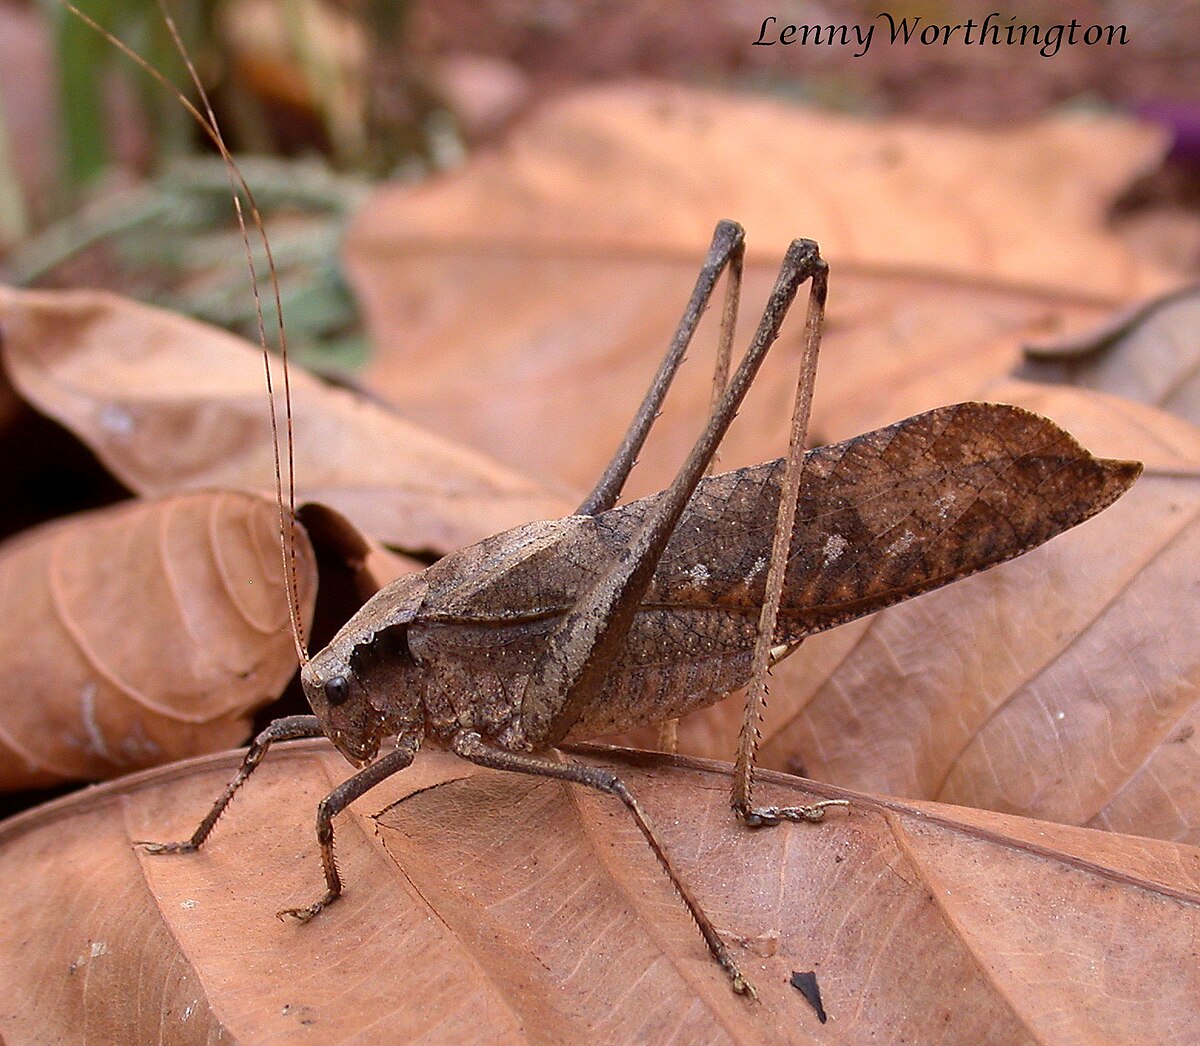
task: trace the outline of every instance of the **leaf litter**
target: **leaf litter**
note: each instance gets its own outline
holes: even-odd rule
[[[255,788],[223,824],[204,860],[154,861],[132,854],[127,840],[160,833],[170,823],[185,831],[227,777],[233,763],[212,756],[58,803],[5,824],[0,860],[80,867],[71,847],[89,845],[87,889],[134,898],[150,932],[127,942],[85,891],[66,897],[33,899],[25,890],[56,890],[71,877],[15,872],[8,933],[28,933],[19,920],[35,918],[51,947],[25,964],[17,976],[70,976],[83,933],[106,950],[88,959],[97,975],[78,982],[60,1012],[31,1008],[33,1019],[70,1037],[73,1017],[88,1012],[90,1031],[128,1027],[136,1019],[119,1000],[138,998],[120,985],[118,964],[102,965],[113,952],[186,957],[185,971],[202,970],[205,989],[190,971],[174,986],[152,985],[149,1012],[175,1014],[191,1036],[203,1028],[236,1030],[248,1037],[291,1030],[301,1010],[333,1040],[353,1033],[365,1013],[406,1039],[436,1026],[462,1035],[509,1028],[513,1038],[578,1031],[574,1014],[596,1013],[611,1042],[669,1029],[700,1041],[796,1041],[816,1026],[814,1013],[788,980],[797,969],[818,972],[831,1025],[850,1034],[977,1041],[1046,1038],[1080,1042],[1117,1034],[1125,1041],[1186,1041],[1197,1026],[1193,964],[1176,957],[1195,942],[1197,852],[1193,847],[1016,819],[1002,814],[856,796],[850,814],[816,830],[785,828],[767,834],[739,831],[727,814],[725,782],[707,783],[710,771],[684,761],[645,764],[640,756],[622,770],[662,823],[689,882],[695,882],[724,930],[753,939],[779,938],[779,976],[770,977],[768,1006],[747,1009],[718,981],[643,846],[601,799],[462,767],[440,769],[437,755],[425,759],[394,784],[402,793],[377,820],[351,814],[361,831],[342,829],[340,854],[357,889],[346,897],[343,922],[299,930],[274,927],[268,913],[317,881],[306,811],[345,774],[342,762],[320,746],[297,745],[279,763],[267,763]],[[912,330],[937,350],[903,363],[931,379],[927,390],[886,396],[877,408],[850,392],[880,357],[866,350],[840,388],[838,357],[823,369],[820,389],[833,385],[822,434],[836,437],[843,422],[861,432],[874,409],[900,416],[927,394],[944,401],[938,365],[962,356],[963,315],[987,319],[968,336],[970,364],[954,380],[973,383],[965,396],[1008,367],[1014,341],[1034,328],[1060,330],[1093,319],[1133,289],[1158,290],[1170,281],[1112,245],[1090,244],[1092,266],[1072,265],[1073,234],[1056,242],[1066,261],[1059,271],[1021,270],[979,251],[967,281],[945,279],[928,307],[887,311],[878,343],[913,345]],[[574,269],[570,250],[542,241],[548,263],[566,277],[565,308],[578,309],[572,295],[588,284],[609,308],[633,282],[648,291],[637,307],[658,298],[658,284],[645,278],[667,242],[682,244],[675,280],[688,242],[624,216],[626,240],[587,246]],[[461,299],[451,314],[432,292],[449,285],[496,295],[485,309],[503,345],[518,341],[521,323],[494,312],[514,279],[533,287],[537,264],[513,264],[509,245],[467,243],[461,254],[440,249],[456,281],[435,266],[427,283],[397,297],[397,307],[427,317],[466,316]],[[1118,405],[1101,412],[1100,432],[1114,431],[1119,451],[1081,431],[1058,410],[1047,410],[1101,452],[1150,458],[1149,477],[1192,482],[1195,465],[1188,430]],[[849,283],[844,319],[831,312],[835,337],[904,288],[922,287],[922,274],[884,248],[855,255],[854,240],[831,241],[862,274]],[[579,893],[570,854],[582,855],[608,830],[626,845],[601,863],[603,908],[569,917]],[[1078,576],[1098,555],[1090,545],[1028,577],[1005,582],[1031,602],[1031,592],[1053,593],[1043,580]],[[1115,184],[1132,169],[1112,162],[1114,151],[1136,165],[1150,161],[1159,145],[1129,128],[1123,147],[1095,133],[1095,158],[1103,155]],[[361,512],[367,532],[411,540],[430,517],[391,502],[377,520]],[[650,243],[611,279],[597,280],[593,257],[628,249],[631,228]],[[493,401],[503,425],[525,412],[553,428],[554,415],[503,395]],[[986,620],[1007,638],[1053,630],[1052,613],[1034,629],[993,612]],[[494,480],[503,496],[523,505],[548,496],[535,484]],[[435,523],[428,547],[451,546],[471,524]],[[441,385],[413,367],[414,403],[431,405]],[[253,956],[229,951],[255,918],[262,927]],[[638,335],[615,339],[635,369],[644,354]],[[553,328],[533,303],[524,321],[526,333]],[[660,199],[638,203],[634,217],[669,212]],[[1087,223],[1096,213],[1091,194],[1068,220]],[[1125,535],[1159,511],[1152,504],[1125,521]],[[579,828],[561,844],[544,831],[546,823]],[[544,380],[556,388],[580,375],[574,364]],[[943,317],[941,306],[960,291],[970,307]],[[571,353],[558,337],[544,342],[549,360]],[[1165,563],[1156,585],[1179,583],[1180,571]],[[458,404],[472,403],[470,380],[453,385]],[[605,354],[582,352],[595,375],[604,371]],[[706,103],[685,99],[678,111],[703,117]],[[530,469],[530,473],[578,483],[569,471]],[[403,929],[401,939],[375,932],[381,919]],[[655,985],[655,1012],[643,1006],[648,976]],[[125,823],[117,828],[105,804],[119,803]],[[1178,751],[1191,737],[1182,722],[1173,736]],[[1141,795],[1144,819],[1162,797]],[[496,278],[482,278],[497,256],[505,262]],[[96,431],[119,432],[111,411]],[[644,952],[649,965],[611,959]],[[853,718],[842,726],[852,742],[860,726]],[[771,778],[771,788],[798,788],[785,778]],[[828,786],[810,785],[816,795],[842,794]],[[1001,224],[1009,235],[1019,220],[1010,214]],[[1126,552],[1114,536],[1099,547]],[[524,993],[527,983],[543,984],[543,995]],[[579,103],[586,122],[598,102]],[[487,374],[487,367],[473,364],[468,378]],[[201,912],[181,935],[180,919]],[[769,228],[793,227],[775,214]],[[529,215],[522,213],[517,231],[529,231]],[[492,339],[462,337],[478,349]],[[1018,952],[1005,945],[1017,936],[1025,943]],[[418,965],[402,961],[410,953],[424,956]],[[871,346],[870,322],[858,330]],[[365,804],[374,812],[382,803],[375,795]],[[572,331],[587,329],[586,311]],[[522,922],[519,905],[534,905]],[[892,724],[899,736],[912,724]],[[327,992],[333,970],[338,991]],[[644,156],[629,163],[645,171]],[[1086,525],[1094,530],[1112,513]]]

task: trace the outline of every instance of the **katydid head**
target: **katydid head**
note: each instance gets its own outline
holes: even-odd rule
[[[301,672],[301,682],[305,695],[325,734],[346,759],[357,767],[373,761],[387,732],[387,715],[371,703],[370,692],[346,659],[339,657],[334,647],[329,647],[303,666]]]
[[[372,762],[386,736],[419,734],[423,724],[421,674],[408,647],[408,629],[424,598],[426,584],[421,573],[402,577],[380,591],[354,615],[327,646],[302,664],[301,683],[306,697],[328,738],[354,766]]]

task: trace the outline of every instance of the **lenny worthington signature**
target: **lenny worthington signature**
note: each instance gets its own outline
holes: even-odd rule
[[[863,57],[870,50],[877,28],[883,28],[882,38],[892,45],[947,46],[953,44],[964,46],[1033,46],[1044,57],[1054,57],[1063,46],[1127,45],[1129,28],[1124,24],[1106,25],[1080,23],[1076,18],[1063,24],[1018,23],[1015,15],[1006,19],[997,11],[978,21],[971,19],[955,24],[928,22],[919,16],[897,18],[885,11],[865,24],[782,25],[776,16],[764,17],[754,47],[797,44],[856,47],[853,57]]]

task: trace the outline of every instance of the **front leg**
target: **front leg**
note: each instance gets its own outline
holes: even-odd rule
[[[317,806],[316,833],[321,852],[327,890],[323,897],[306,907],[285,909],[277,913],[279,918],[292,917],[302,922],[307,922],[340,897],[343,889],[334,854],[333,818],[353,802],[389,777],[410,765],[420,745],[420,737],[413,736],[399,738],[396,749],[342,783]]]
[[[259,765],[273,743],[280,741],[323,736],[323,728],[315,715],[300,715],[278,719],[269,724],[254,740],[248,749],[240,768],[189,839],[184,841],[165,843],[136,840],[133,845],[142,847],[149,854],[174,854],[195,852],[203,845],[235,794]]]

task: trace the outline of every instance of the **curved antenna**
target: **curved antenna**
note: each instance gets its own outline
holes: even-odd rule
[[[197,108],[177,86],[141,55],[68,0],[59,0],[62,6],[117,48],[174,96],[202,129],[225,161],[232,199],[250,275],[269,402],[282,557],[293,640],[300,664],[308,663],[303,624],[300,618],[298,572],[296,561],[296,507],[293,417],[287,342],[279,284],[265,225],[251,189],[224,141],[207,92],[184,45],[176,24],[164,0],[156,0],[164,23],[198,93],[205,112]],[[262,243],[268,266],[278,330],[278,344],[283,375],[284,414],[287,454],[287,500],[285,509],[280,433],[274,389],[274,382],[258,275],[254,262],[239,190],[244,194],[249,207],[252,222]]]

